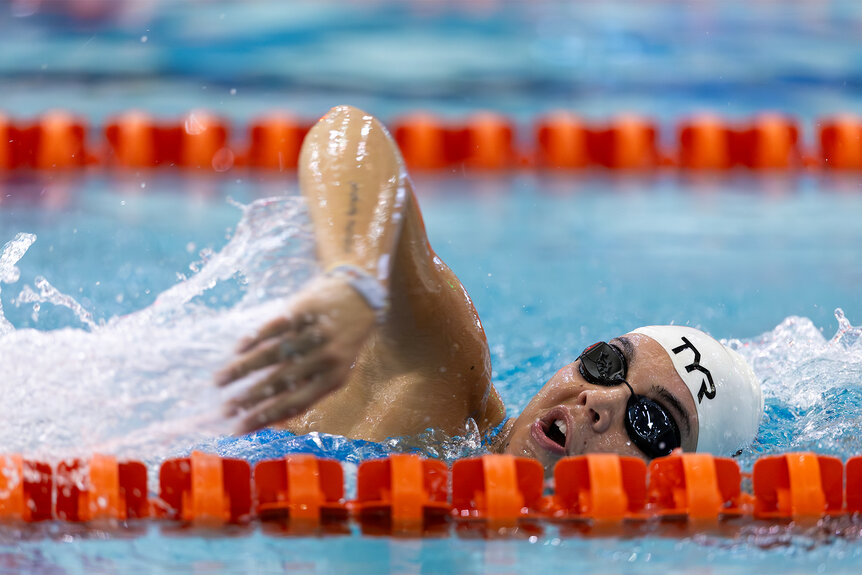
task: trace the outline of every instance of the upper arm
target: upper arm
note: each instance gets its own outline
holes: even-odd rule
[[[426,390],[424,397],[436,398],[450,410],[460,412],[460,420],[473,417],[483,430],[500,422],[505,410],[499,396],[491,383],[491,363],[487,340],[481,321],[468,293],[452,270],[435,254],[428,241],[418,204],[411,190],[407,200],[405,221],[396,252],[391,283],[391,308],[387,322],[383,329],[385,339],[396,344],[398,359],[420,374],[425,385],[434,386],[434,391]]]

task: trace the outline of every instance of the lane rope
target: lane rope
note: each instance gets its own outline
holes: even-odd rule
[[[166,460],[160,467],[158,493],[150,494],[144,464],[102,455],[50,464],[15,455],[0,456],[0,522],[32,523],[50,520],[94,524],[152,520],[194,527],[220,528],[228,525],[275,524],[285,531],[301,534],[349,532],[351,524],[358,524],[365,533],[419,535],[443,531],[454,522],[456,528],[541,529],[542,523],[599,525],[614,532],[629,524],[657,521],[693,522],[700,526],[738,520],[815,522],[825,517],[848,516],[862,512],[862,456],[852,457],[844,464],[838,458],[810,453],[793,453],[760,457],[749,475],[743,474],[734,459],[677,452],[647,463],[638,458],[606,454],[565,457],[554,466],[554,482],[545,482],[543,466],[536,460],[505,455],[489,455],[455,461],[451,468],[443,462],[403,453],[359,464],[354,499],[345,499],[344,470],[339,462],[300,453],[258,463],[253,467],[246,461],[193,451],[189,457]]]
[[[388,124],[410,169],[421,171],[469,170],[488,171],[526,169],[574,171],[588,169],[624,171],[674,170],[723,172],[734,169],[761,171],[783,171],[809,169],[862,171],[862,118],[845,114],[817,121],[811,130],[816,140],[804,145],[800,122],[788,116],[766,112],[738,122],[703,113],[677,122],[672,145],[663,147],[658,123],[648,118],[628,114],[602,122],[588,121],[566,110],[543,115],[525,127],[502,115],[490,112],[479,112],[457,121],[419,112],[399,117]],[[284,112],[272,112],[235,131],[226,120],[206,111],[193,111],[175,120],[160,120],[144,112],[130,111],[109,120],[103,127],[91,128],[86,119],[64,111],[50,111],[29,122],[0,115],[0,173],[23,170],[78,170],[95,167],[111,170],[141,170],[172,167],[186,170],[225,172],[231,170],[289,171],[295,169],[302,139],[313,123]]]

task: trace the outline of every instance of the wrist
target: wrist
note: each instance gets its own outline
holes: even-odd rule
[[[351,264],[337,264],[327,269],[324,275],[328,277],[337,277],[343,279],[364,301],[374,313],[378,324],[384,323],[386,318],[389,306],[389,296],[388,289],[378,280],[362,268]]]

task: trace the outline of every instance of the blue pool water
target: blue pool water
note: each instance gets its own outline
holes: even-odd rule
[[[185,2],[88,0],[102,15],[71,18],[66,0],[0,0],[0,112],[22,120],[56,107],[84,115],[96,129],[112,114],[138,107],[167,118],[203,107],[227,118],[239,132],[249,119],[279,107],[313,119],[335,104],[355,104],[387,120],[423,108],[452,118],[486,108],[514,117],[525,141],[533,118],[563,107],[596,120],[632,110],[656,118],[668,145],[678,118],[705,109],[736,119],[768,108],[803,120],[803,142],[811,148],[815,119],[840,112],[862,112],[861,7],[855,0],[780,2],[722,1],[586,2],[273,0]],[[698,326],[740,348],[763,380],[767,410],[760,436],[737,460],[747,470],[758,455],[806,448],[846,458],[862,452],[862,345],[856,325],[862,323],[862,181],[857,175],[743,174],[696,178],[667,174],[468,175],[459,171],[416,181],[432,244],[469,290],[486,327],[494,366],[494,382],[514,415],[558,367],[572,360],[584,346],[644,324],[673,322]],[[327,436],[298,437],[270,431],[235,439],[218,411],[225,396],[211,386],[211,373],[226,361],[236,337],[279,311],[282,302],[313,270],[309,233],[296,200],[261,201],[297,193],[291,177],[260,178],[238,171],[213,178],[159,173],[0,178],[0,379],[1,449],[48,457],[104,451],[139,457],[151,465],[198,447],[253,461],[305,450],[344,461],[350,485],[358,461],[407,448],[446,458],[482,451],[477,437],[428,437],[371,444]],[[480,540],[455,535],[426,541],[373,538],[357,534],[323,539],[274,537],[252,528],[235,532],[167,534],[150,525],[134,535],[51,524],[32,529],[0,528],[0,573],[265,572],[327,573],[704,572],[856,573],[862,556],[858,518],[811,525],[749,525],[727,533],[681,532],[650,526],[636,537],[575,537],[550,527],[536,539]]]
[[[748,469],[758,454],[811,448],[845,458],[862,452],[862,353],[857,330],[845,324],[839,338],[834,309],[840,307],[851,321],[862,315],[859,296],[862,199],[853,180],[803,176],[782,181],[738,175],[703,182],[671,176],[618,178],[598,175],[560,178],[513,174],[484,178],[419,178],[416,185],[432,244],[465,283],[484,322],[492,352],[495,383],[513,414],[557,370],[588,344],[648,323],[673,322],[698,326],[721,338],[735,338],[763,380],[768,412],[757,443],[738,459]],[[291,178],[261,180],[246,176],[202,181],[161,175],[120,181],[93,176],[63,183],[5,182],[0,221],[4,243],[23,231],[38,237],[18,263],[19,280],[2,285],[2,308],[15,330],[0,337],[4,382],[38,393],[42,405],[16,406],[2,433],[4,444],[33,453],[109,447],[153,464],[197,446],[253,461],[294,451],[309,451],[345,461],[350,482],[358,461],[413,447],[444,458],[478,452],[474,437],[439,444],[438,437],[376,445],[325,436],[300,437],[270,431],[232,440],[217,419],[220,397],[209,389],[209,373],[224,361],[236,332],[204,336],[193,331],[196,321],[211,327],[255,320],[256,308],[241,298],[259,279],[243,285],[230,272],[218,285],[177,308],[203,306],[186,317],[153,311],[172,305],[165,295],[192,286],[214,266],[235,266],[256,277],[247,261],[269,248],[253,241],[233,260],[231,246],[264,214],[282,216],[283,203],[260,203],[263,197],[297,193]],[[453,537],[435,541],[390,541],[359,536],[324,539],[284,539],[249,530],[231,537],[163,536],[155,527],[133,540],[98,532],[69,533],[61,526],[46,527],[37,537],[7,530],[2,535],[13,563],[45,570],[162,571],[178,566],[233,570],[294,568],[302,572],[504,572],[538,564],[550,569],[602,567],[612,572],[681,570],[718,563],[723,571],[773,567],[849,569],[862,557],[854,522],[814,527],[750,527],[730,535],[648,533],[636,539],[603,538],[584,540],[550,530],[536,540],[488,541]],[[38,275],[82,305],[83,312],[41,301],[35,318],[33,301],[22,301],[20,293],[40,293]],[[55,366],[69,348],[92,364],[117,370],[110,386],[74,362]],[[128,386],[129,381],[151,386],[162,394],[156,401]],[[47,411],[65,416],[39,430]],[[174,372],[179,352],[193,368]],[[116,425],[84,427],[99,419],[120,421]],[[163,428],[156,424],[164,416],[179,423]],[[244,216],[238,204],[258,206]],[[301,233],[287,243],[305,244]],[[134,359],[144,353],[146,367]],[[163,560],[150,559],[156,548]]]

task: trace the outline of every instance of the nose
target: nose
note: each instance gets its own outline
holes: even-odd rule
[[[600,389],[591,389],[583,390],[577,397],[578,404],[586,409],[590,424],[593,431],[599,434],[606,432],[617,418],[621,417],[630,395],[629,390],[623,385],[615,387]]]

